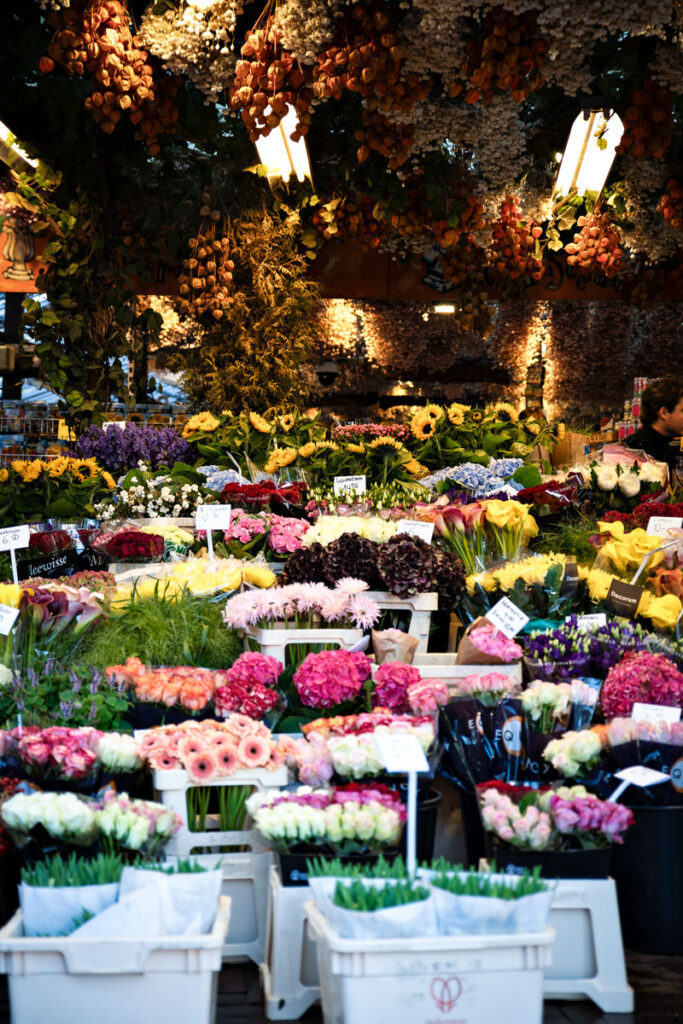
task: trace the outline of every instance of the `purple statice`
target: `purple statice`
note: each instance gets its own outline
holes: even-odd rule
[[[136,467],[141,461],[154,469],[164,466],[171,468],[175,462],[193,463],[196,456],[194,447],[172,427],[141,426],[129,422],[122,431],[117,427],[102,428],[92,425],[85,430],[76,443],[76,451],[82,458],[94,457],[100,466],[116,476]]]
[[[611,667],[620,661],[625,651],[638,651],[647,648],[647,635],[639,626],[628,623],[611,622],[602,627],[588,631],[578,627],[578,618],[572,615],[556,630],[532,633],[525,643],[527,657],[533,664],[537,677],[559,679],[586,676],[604,678]]]

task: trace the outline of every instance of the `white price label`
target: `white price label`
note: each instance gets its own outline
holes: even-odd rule
[[[402,518],[397,522],[397,534],[403,533],[418,537],[427,543],[431,543],[434,530],[434,524],[415,520],[411,520]]]
[[[588,630],[599,629],[607,625],[607,618],[606,613],[596,613],[592,614],[581,615],[577,617],[577,628],[580,630]]]
[[[206,530],[226,530],[230,528],[231,508],[230,504],[205,504],[197,506],[195,520],[196,528]]]
[[[8,527],[0,530],[0,550],[8,550],[28,547],[30,534],[29,526],[26,524],[18,526]]]
[[[631,716],[632,720],[654,722],[658,721],[675,722],[680,721],[681,709],[673,707],[663,706],[639,702],[634,702]]]
[[[511,601],[504,597],[495,604],[486,614],[486,618],[509,639],[513,639],[526,624],[529,620],[528,616]]]
[[[107,430],[113,427],[117,428],[123,431],[127,425],[127,421],[107,421],[102,424],[102,429],[106,431]]]
[[[683,517],[651,516],[648,522],[646,534],[653,536],[669,539],[668,531],[671,529],[680,529],[683,525]]]
[[[403,733],[384,733],[374,735],[374,741],[387,772],[392,773],[429,772],[429,766],[424,752],[417,738],[411,734]]]
[[[7,636],[10,632],[19,614],[19,610],[6,605],[0,604],[0,635]]]
[[[366,475],[358,475],[354,476],[334,476],[334,492],[335,496],[339,496],[353,490],[357,495],[366,493]]]
[[[670,777],[668,774],[651,769],[642,765],[635,765],[615,773],[615,777],[632,785],[644,787],[669,781]]]

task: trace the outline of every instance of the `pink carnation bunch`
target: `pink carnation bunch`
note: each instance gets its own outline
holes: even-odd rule
[[[250,515],[240,510],[231,510],[230,526],[224,533],[225,542],[235,540],[243,544],[248,543],[256,537],[265,533],[267,529],[267,524],[263,518],[257,515]]]
[[[409,705],[408,692],[409,687],[421,682],[420,670],[411,665],[395,661],[393,662],[386,662],[379,666],[374,677],[374,687],[372,701],[374,706],[403,710]]]
[[[619,663],[611,668],[603,685],[601,696],[602,709],[606,718],[620,717],[625,718],[630,717],[634,702],[640,702],[675,707],[683,707],[683,675],[670,660],[659,654],[652,654],[646,651],[626,652]]]
[[[236,713],[223,721],[206,720],[201,722],[192,721],[177,725],[163,726],[146,731],[141,741],[141,754],[155,770],[185,769],[191,781],[196,784],[207,783],[216,778],[229,777],[239,770],[261,768],[275,771],[283,762],[283,757],[268,728],[264,725],[243,714]]]
[[[294,674],[293,681],[302,704],[309,707],[320,708],[329,708],[357,697],[371,673],[371,666],[368,658],[360,652],[337,650],[309,654]]]
[[[517,661],[522,657],[523,652],[521,646],[514,641],[507,638],[491,624],[487,623],[473,630],[468,634],[468,638],[478,650],[487,655],[497,657],[501,662],[506,664]]]
[[[303,537],[310,527],[310,523],[305,520],[271,514],[270,519],[270,531],[268,539],[268,547],[278,554],[289,554],[300,549],[303,545]]]

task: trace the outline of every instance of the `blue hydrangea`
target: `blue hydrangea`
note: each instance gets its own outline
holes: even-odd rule
[[[206,486],[210,489],[217,492],[221,492],[227,483],[243,483],[244,479],[235,470],[225,469],[215,465],[198,467],[197,471],[206,477]]]
[[[437,471],[420,481],[425,486],[432,487],[446,480],[450,480],[472,492],[474,497],[481,498],[497,494],[503,494],[513,497],[521,489],[522,485],[508,479],[522,464],[522,459],[509,459],[491,460],[489,467],[474,463],[467,463]]]

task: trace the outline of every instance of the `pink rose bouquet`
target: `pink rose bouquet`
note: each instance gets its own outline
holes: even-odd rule
[[[635,653],[627,652],[619,663],[610,669],[602,689],[601,699],[603,712],[606,718],[630,717],[634,702],[640,702],[675,707],[683,707],[683,675],[674,664],[662,655],[641,651]]]
[[[474,674],[457,680],[457,690],[459,695],[475,698],[487,707],[492,707],[501,699],[508,696],[517,696],[521,690],[521,684],[502,673],[493,672],[485,675]]]
[[[83,780],[94,774],[98,768],[97,745],[103,734],[94,729],[53,726],[42,730],[37,727],[17,728],[7,732],[0,732],[0,754],[5,762],[32,779],[40,780],[77,781]]]
[[[469,639],[480,652],[498,658],[501,663],[508,664],[520,660],[523,654],[521,646],[514,641],[507,638],[491,624],[485,624],[471,631],[468,635]]]
[[[306,520],[280,516],[273,513],[270,517],[270,530],[268,538],[268,548],[279,555],[287,555],[300,549],[303,545],[303,537],[310,527],[310,523]]]
[[[620,804],[601,800],[587,793],[569,797],[556,793],[548,798],[550,812],[555,830],[562,836],[577,837],[581,843],[582,848],[605,846],[613,842],[623,844],[623,833],[635,821],[630,809]]]

